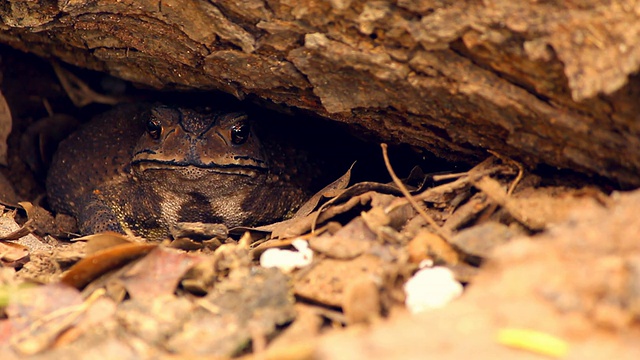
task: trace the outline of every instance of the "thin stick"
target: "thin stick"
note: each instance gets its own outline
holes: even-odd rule
[[[524,168],[521,163],[512,160],[514,164],[518,167],[518,174],[510,186],[507,192],[508,195],[512,195],[516,187],[519,183],[523,177],[524,172]]]
[[[435,181],[447,180],[452,179],[456,179],[468,175],[468,172],[463,172],[461,173],[453,173],[447,174],[433,175],[432,178]]]
[[[393,181],[405,197],[418,213],[424,218],[426,222],[434,228],[437,234],[450,243],[450,236],[448,232],[441,228],[433,218],[423,210],[406,188],[402,182],[395,173],[391,165],[388,157],[387,148],[387,144],[383,143],[381,144],[383,155],[384,161],[388,171]]]
[[[518,173],[516,177],[509,187],[506,195],[512,195],[516,187],[519,183],[523,177],[524,172],[524,168],[522,164],[508,157],[501,155],[494,151],[488,150],[489,153],[501,160],[505,163],[510,162],[518,168]]]

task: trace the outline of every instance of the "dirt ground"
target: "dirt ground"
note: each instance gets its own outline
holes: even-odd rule
[[[0,355],[1,359],[118,358],[190,358],[331,359],[495,358],[640,359],[638,319],[640,315],[640,191],[619,191],[611,183],[566,172],[526,170],[506,154],[488,154],[485,160],[464,169],[405,171],[407,164],[394,166],[393,148],[374,146],[385,176],[368,179],[348,172],[321,191],[290,220],[254,229],[200,232],[196,238],[187,230],[160,244],[111,233],[70,240],[55,236],[60,225],[47,210],[43,185],[48,159],[62,137],[83,120],[126,98],[151,98],[166,96],[137,89],[115,79],[58,69],[58,76],[48,63],[2,48],[0,122],[0,157],[6,156],[6,165],[0,169],[0,196],[3,206],[0,222]]]

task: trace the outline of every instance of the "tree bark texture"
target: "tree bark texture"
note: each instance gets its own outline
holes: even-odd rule
[[[327,118],[360,125],[386,141],[411,144],[452,160],[481,158],[487,148],[534,166],[540,163],[604,176],[626,185],[640,186],[640,78],[635,74],[640,66],[640,2],[631,0],[533,1],[493,0],[476,1],[446,0],[81,0],[10,0],[0,3],[0,41],[20,49],[100,71],[155,88],[218,89],[242,98],[248,96],[314,112]]]

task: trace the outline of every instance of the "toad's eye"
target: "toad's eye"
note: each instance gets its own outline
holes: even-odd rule
[[[156,119],[151,119],[147,122],[146,127],[147,125],[147,131],[151,137],[155,140],[159,139],[162,132],[162,126],[160,122]]]
[[[250,127],[248,124],[240,122],[232,126],[231,131],[231,139],[233,144],[240,145],[246,142],[250,135]]]

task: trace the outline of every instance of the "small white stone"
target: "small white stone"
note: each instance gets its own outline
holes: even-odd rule
[[[272,267],[276,267],[286,273],[290,272],[294,269],[303,267],[309,265],[313,259],[313,251],[308,246],[307,240],[297,239],[292,242],[293,247],[298,251],[284,250],[276,248],[267,249],[260,257],[260,265],[267,268]]]
[[[430,309],[439,308],[444,306],[462,294],[463,287],[454,277],[452,272],[448,268],[442,267],[435,267],[433,268],[425,268],[419,271],[410,279],[405,283],[404,288],[406,297],[405,304],[411,313],[416,313]]]

